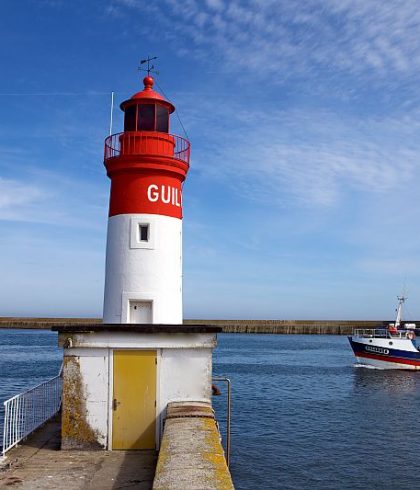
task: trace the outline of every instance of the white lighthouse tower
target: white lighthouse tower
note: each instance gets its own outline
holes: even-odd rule
[[[144,89],[122,103],[120,107],[124,113],[124,132],[108,137],[105,142],[105,166],[111,182],[107,244],[103,322],[107,324],[118,323],[132,323],[181,324],[183,320],[182,299],[182,185],[189,167],[190,145],[187,140],[169,133],[170,115],[176,108],[153,89],[154,80],[149,73],[144,79]]]

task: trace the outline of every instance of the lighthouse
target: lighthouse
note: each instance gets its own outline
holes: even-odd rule
[[[109,136],[105,141],[104,165],[111,183],[107,240],[103,321],[107,324],[123,324],[127,323],[142,324],[181,324],[183,320],[182,297],[182,186],[189,168],[190,144],[186,139],[170,133],[170,116],[176,108],[153,89],[154,81],[149,72],[143,81],[144,89],[119,105],[124,113],[124,132]]]
[[[153,89],[154,81],[149,72],[143,81],[145,88],[120,104],[124,115],[124,131],[108,136],[105,141],[104,165],[111,181],[106,258],[103,324],[61,325],[54,329],[59,332],[59,344],[63,349],[62,449],[156,449],[160,446],[168,404],[173,403],[211,403],[212,369],[212,354],[221,328],[214,325],[183,325],[182,300],[182,186],[189,168],[190,144],[185,139],[170,133],[170,116],[175,110],[173,105]]]

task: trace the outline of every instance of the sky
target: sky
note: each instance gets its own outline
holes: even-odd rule
[[[184,318],[269,319],[392,319],[398,294],[407,293],[407,317],[420,319],[420,8],[417,0],[162,0],[1,0],[0,42],[0,316],[102,316],[109,182],[103,167],[103,142],[109,131],[110,93],[115,91],[114,134],[122,130],[122,119],[118,104],[142,88],[139,59],[156,55],[157,87],[176,107],[180,119],[172,115],[171,132],[185,137],[183,126],[192,145],[191,166],[184,189]]]

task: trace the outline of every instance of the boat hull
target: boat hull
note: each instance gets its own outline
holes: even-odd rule
[[[420,370],[420,353],[409,340],[403,341],[407,345],[407,349],[400,348],[396,349],[383,345],[383,342],[367,344],[364,340],[360,341],[356,340],[352,337],[348,337],[351,346],[358,363],[382,369]]]

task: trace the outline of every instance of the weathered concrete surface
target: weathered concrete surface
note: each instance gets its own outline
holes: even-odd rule
[[[61,449],[79,449],[83,450],[100,449],[104,449],[103,445],[98,442],[99,436],[91,427],[87,420],[85,386],[84,386],[80,370],[80,361],[78,357],[74,356],[65,356],[63,362],[63,381],[62,408]]]
[[[203,402],[176,402],[168,405],[163,437],[153,486],[153,490],[215,490],[234,489],[230,473],[225,460],[224,454],[211,405]]]
[[[34,434],[21,446],[9,452],[5,464],[0,465],[0,488],[33,489],[64,489],[68,490],[85,489],[99,490],[127,488],[133,488],[141,490],[151,489],[156,465],[156,455],[155,451],[68,451],[60,451],[60,422],[58,419],[48,423]]]

